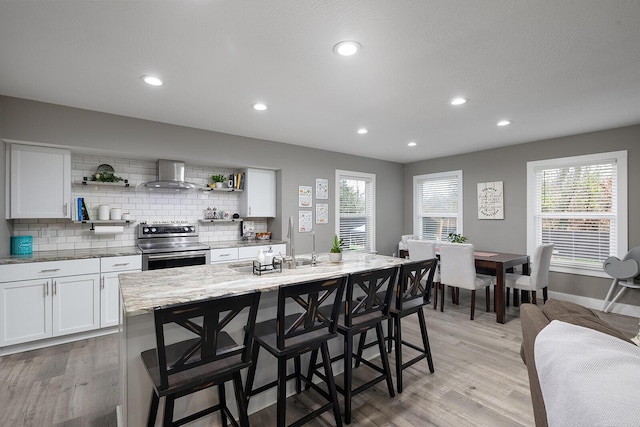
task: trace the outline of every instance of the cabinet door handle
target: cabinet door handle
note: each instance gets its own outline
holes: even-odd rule
[[[104,289],[105,288],[104,281],[105,283],[105,279],[103,276],[101,279],[101,289]]]
[[[57,293],[57,282],[55,281],[53,281],[53,295],[56,295]]]
[[[67,215],[68,204],[64,202],[63,208],[63,213],[66,218]]]
[[[40,271],[40,273],[43,273],[56,272],[60,270],[60,268],[57,268],[53,269],[45,269]]]
[[[113,264],[113,267],[117,267],[126,266],[130,264],[131,263],[126,262],[128,263],[119,263]]]
[[[44,285],[44,289],[43,287],[44,293],[44,295],[45,297],[49,295],[49,289],[48,282],[45,282]]]

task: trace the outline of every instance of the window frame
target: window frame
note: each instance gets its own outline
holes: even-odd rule
[[[453,170],[444,172],[417,175],[413,175],[413,234],[420,236],[422,236],[421,229],[421,218],[423,218],[418,211],[419,203],[419,189],[423,181],[432,181],[439,180],[443,178],[455,176],[458,180],[457,185],[458,210],[455,215],[445,216],[448,218],[456,218],[456,234],[463,234],[463,215],[464,211],[463,206],[463,170]]]
[[[370,185],[372,198],[371,203],[372,210],[371,215],[367,217],[371,224],[371,229],[370,233],[366,233],[370,236],[370,251],[376,251],[376,174],[362,172],[342,170],[336,169],[335,174],[335,234],[340,236],[340,225],[341,221],[340,208],[340,179],[354,179],[368,181],[365,185]],[[351,251],[347,248],[343,248],[343,251]]]
[[[537,211],[537,200],[536,175],[539,170],[599,163],[608,160],[616,160],[616,181],[617,191],[614,197],[616,205],[616,222],[614,232],[616,236],[615,249],[616,253],[611,253],[610,256],[622,257],[628,252],[628,195],[627,150],[607,152],[558,158],[527,162],[527,254],[533,254],[538,243],[536,228]],[[597,277],[610,277],[602,270],[583,268],[579,266],[553,265],[553,258],[549,271]]]

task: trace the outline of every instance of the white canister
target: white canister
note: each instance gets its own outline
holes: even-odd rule
[[[98,210],[98,220],[109,220],[110,214],[110,206],[108,205],[99,205]]]
[[[111,212],[110,217],[111,220],[121,220],[122,218],[122,209],[120,208],[113,208],[109,211]]]

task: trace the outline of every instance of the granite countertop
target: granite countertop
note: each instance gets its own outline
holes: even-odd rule
[[[84,249],[34,252],[29,255],[13,255],[0,257],[0,265],[7,265],[37,262],[70,260],[96,258],[135,255],[139,255],[142,253],[136,245],[129,247],[123,247]],[[242,240],[207,242],[201,242],[208,246],[212,249],[236,247],[245,247],[265,245],[271,245],[287,243],[286,241],[274,240],[257,240]]]
[[[6,265],[28,263],[37,262],[70,260],[96,258],[110,257],[134,255],[140,255],[141,252],[136,245],[129,247],[100,248],[92,249],[63,250],[55,251],[44,251],[34,252],[29,255],[13,255],[4,257],[0,257],[0,265]]]
[[[399,265],[406,260],[386,256],[357,253],[343,253],[343,263],[330,263],[327,254],[319,254],[317,266],[299,266],[292,270],[283,265],[282,272],[265,273],[261,276],[255,275],[251,272],[250,261],[195,266],[119,274],[119,280],[124,306],[124,312],[127,317],[151,313],[155,307],[187,302],[255,290],[266,292],[278,289],[281,285],[341,276],[346,274]],[[297,257],[298,260],[305,258],[303,254]]]
[[[288,241],[274,240],[269,239],[265,240],[251,239],[253,240],[244,240],[222,241],[213,241],[211,242],[203,241],[200,242],[204,244],[210,246],[211,249],[220,249],[236,247],[266,246],[278,244],[286,244]]]

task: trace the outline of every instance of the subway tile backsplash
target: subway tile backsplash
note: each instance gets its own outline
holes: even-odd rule
[[[33,235],[33,251],[102,248],[133,246],[136,244],[136,227],[139,222],[164,222],[185,221],[194,222],[204,218],[204,210],[209,207],[233,213],[239,212],[239,193],[192,191],[151,190],[139,185],[156,179],[156,161],[131,160],[112,157],[72,154],[72,197],[84,197],[91,218],[96,219],[99,205],[106,204],[113,208],[121,208],[123,213],[131,213],[132,223],[124,225],[123,234],[105,235],[94,235],[91,231],[91,224],[85,224],[59,219],[14,219],[14,235]],[[199,223],[200,240],[205,243],[240,239],[240,224],[236,222],[228,223]],[[101,163],[113,166],[115,175],[129,180],[130,187],[110,186],[84,186],[80,184],[84,177],[90,178]],[[236,169],[193,166],[186,164],[185,180],[205,187],[209,182],[211,174],[232,174]],[[256,232],[267,231],[267,219],[253,218]]]

